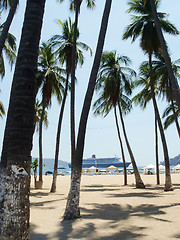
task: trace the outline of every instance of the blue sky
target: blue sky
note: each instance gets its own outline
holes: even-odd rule
[[[138,165],[141,166],[151,163],[155,163],[154,142],[154,115],[152,107],[152,103],[149,103],[146,110],[142,111],[139,107],[134,107],[132,111],[124,119],[130,143]],[[121,157],[121,153],[117,136],[113,113],[109,114],[106,118],[98,117],[94,117],[91,110],[88,122],[84,154],[84,158],[87,158],[94,154],[98,157],[112,157],[116,156]],[[115,50],[120,54],[127,55],[133,61],[132,68],[137,71],[138,67],[142,61],[147,60],[147,58],[139,47],[138,40],[132,44],[130,40],[122,41],[122,35],[126,25],[130,23],[130,16],[125,12],[128,8],[127,1],[113,0],[112,8],[104,50]],[[80,41],[84,42],[90,46],[95,53],[100,24],[105,1],[101,0],[97,0],[96,8],[92,11],[86,9],[85,4],[82,5],[79,22],[80,36]],[[57,4],[56,0],[47,0],[42,33],[42,41],[46,41],[54,34],[60,34],[60,27],[55,23],[54,19],[66,20],[70,16],[73,20],[73,14],[68,11],[69,1],[62,4]],[[46,157],[54,158],[55,142],[59,109],[56,99],[53,99],[52,106],[48,113],[49,125],[48,129],[43,131],[43,156]],[[76,99],[76,132],[77,134],[78,124],[84,97],[86,90],[93,59],[89,54],[85,53],[85,62],[82,68],[78,68],[77,72]],[[69,97],[66,106],[62,129],[60,151],[59,159],[66,161],[70,161],[70,138],[69,101]],[[159,10],[169,14],[169,19],[180,31],[180,23],[178,18],[179,14],[180,4],[180,0],[162,0],[161,5]],[[174,124],[165,132],[168,144],[169,156],[173,157],[179,154],[179,141],[175,126]],[[10,89],[13,73],[7,67],[7,73],[0,85],[1,92],[0,99],[4,104],[7,111]],[[10,31],[19,39],[20,37],[25,5],[23,1],[21,1]],[[165,35],[173,60],[180,58],[179,44],[180,42],[180,36],[169,36]],[[35,132],[33,144],[32,156],[38,156],[38,134]],[[2,148],[3,135],[5,124],[5,119],[0,119],[0,125],[2,130],[0,132],[0,148]],[[167,103],[158,101],[160,112],[162,113]],[[163,161],[163,153],[160,140],[159,142],[160,148],[159,147],[160,161]],[[129,162],[128,152],[125,149],[126,158]],[[97,98],[95,94],[94,100]]]

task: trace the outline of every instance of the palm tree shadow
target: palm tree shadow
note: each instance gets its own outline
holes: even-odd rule
[[[48,240],[49,239],[47,234],[45,234],[41,233],[43,234],[35,233],[36,225],[32,224],[31,223],[30,230],[30,239],[33,240],[38,240],[36,239],[41,240]]]

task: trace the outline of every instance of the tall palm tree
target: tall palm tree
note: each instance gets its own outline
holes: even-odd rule
[[[9,63],[11,67],[11,70],[15,62],[16,58],[16,39],[12,34],[8,33],[7,36],[6,40],[3,46],[3,52],[1,53],[0,60],[0,76],[3,78],[5,75],[5,71],[4,56],[6,57],[9,62]],[[3,25],[0,25],[0,32],[2,31]]]
[[[140,105],[140,106],[143,110],[146,108],[147,104],[150,100],[152,100],[151,88],[150,79],[150,73],[149,66],[148,62],[144,62],[140,65],[139,70],[139,75],[137,79],[136,79],[134,83],[134,87],[143,87],[143,88],[139,93],[134,96],[132,100],[136,105]],[[155,147],[156,163],[156,167],[157,185],[161,184],[160,183],[159,170],[159,163],[158,144],[158,140],[157,117],[155,113],[155,119],[154,117],[155,123]],[[154,73],[154,91],[156,96],[158,93],[158,82],[157,73],[156,76],[156,78]],[[152,72],[155,73],[155,71]]]
[[[112,0],[106,0],[104,11],[101,24],[99,36],[96,51],[92,69],[91,72],[89,81],[88,86],[85,97],[83,107],[81,114],[78,133],[77,142],[75,153],[75,157],[73,165],[70,190],[68,196],[66,207],[64,215],[64,219],[69,220],[71,220],[76,219],[80,217],[79,198],[80,190],[80,186],[82,166],[82,162],[84,147],[85,136],[87,123],[89,113],[92,99],[95,87],[96,80],[100,63],[102,53],[106,34],[109,16],[111,8]]]
[[[43,155],[42,157],[42,127],[44,116],[45,109],[51,106],[51,99],[54,94],[57,98],[58,102],[60,103],[62,99],[62,91],[64,91],[64,88],[62,84],[62,80],[63,82],[65,81],[61,73],[62,73],[62,69],[58,66],[58,62],[56,57],[52,50],[52,47],[47,43],[42,43],[42,44],[39,51],[38,70],[37,78],[39,86],[39,90],[41,90],[42,98],[42,111],[39,126],[39,181],[42,181]]]
[[[2,52],[6,39],[8,35],[8,32],[14,16],[17,8],[17,6],[19,2],[19,0],[5,0],[0,2],[0,5],[6,8],[7,8],[8,5],[10,5],[10,10],[7,18],[4,24],[3,23],[3,28],[1,33],[0,36],[0,57],[2,53]]]
[[[75,156],[75,79],[76,61],[76,45],[78,30],[78,21],[80,10],[81,5],[83,0],[70,0],[70,10],[76,11],[75,12],[74,31],[73,44],[72,57],[71,76],[71,109],[70,107],[71,123],[71,160],[72,164],[71,165],[73,169],[73,160]],[[95,0],[86,0],[87,6],[88,8],[92,8],[95,7]],[[62,2],[65,0],[60,0],[58,1]]]
[[[74,33],[74,24],[72,23],[70,17],[69,19],[62,23],[59,19],[57,22],[62,28],[62,34],[60,35],[55,35],[49,40],[51,44],[55,50],[55,54],[57,54],[57,56],[61,64],[65,64],[66,70],[66,83],[63,97],[59,116],[58,126],[56,138],[56,143],[55,158],[54,167],[53,180],[51,189],[51,193],[56,191],[56,182],[57,174],[58,160],[59,152],[60,138],[61,128],[64,110],[67,94],[68,90],[69,76],[71,72],[72,58],[73,41]],[[92,55],[92,53],[91,48],[87,45],[84,43],[77,41],[76,44],[76,66],[77,68],[77,64],[82,65],[84,61],[83,53],[82,50],[89,50]],[[79,35],[79,30],[77,30],[77,40],[78,40],[80,33]]]
[[[157,33],[150,3],[148,0],[142,0],[138,1],[132,0],[128,3],[130,7],[129,9],[129,13],[133,12],[137,15],[132,15],[132,23],[127,27],[122,39],[132,38],[132,42],[138,37],[140,37],[140,46],[148,56],[149,59],[150,77],[151,93],[152,97],[155,114],[157,118],[159,128],[161,136],[163,146],[165,162],[166,170],[166,176],[165,191],[172,190],[172,186],[170,173],[169,158],[167,146],[165,137],[162,125],[161,120],[156,101],[155,97],[154,88],[153,78],[152,61],[152,53],[158,53],[160,47],[160,43],[159,38]],[[163,30],[166,32],[174,35],[179,33],[177,29],[166,19],[165,20],[166,14],[158,13]],[[155,0],[156,6],[157,8],[160,2],[159,0]]]
[[[36,77],[37,63],[39,44],[43,16],[44,12],[45,0],[39,1],[27,0],[27,4],[20,43],[13,80],[11,91],[9,107],[7,115],[0,166],[0,239],[29,239],[29,203],[30,181],[30,175],[31,157],[34,117],[34,107],[36,92]]]
[[[124,135],[126,143],[131,160],[134,170],[136,185],[137,188],[144,188],[144,185],[141,179],[135,160],[132,150],[130,146],[125,127],[124,120],[122,114],[123,110],[125,112],[130,111],[131,107],[131,102],[128,96],[132,93],[131,89],[132,77],[137,74],[130,68],[128,66],[130,63],[130,59],[125,56],[117,56],[115,52],[106,52],[102,55],[102,59],[100,67],[100,71],[98,81],[99,89],[103,88],[102,89],[103,99],[107,99],[107,106],[113,106],[115,113],[115,120],[116,118],[116,106],[118,107]],[[126,168],[126,165],[124,161],[124,168]],[[126,97],[123,92],[127,95]],[[109,109],[109,107],[106,108]]]
[[[155,22],[155,25],[160,42],[164,57],[168,73],[172,85],[173,91],[173,93],[175,97],[179,110],[180,110],[180,97],[179,86],[177,80],[174,75],[173,70],[171,63],[171,59],[169,54],[168,53],[167,46],[164,38],[163,33],[162,31],[164,27],[161,21],[160,15],[157,12],[157,8],[155,0],[147,0],[145,1],[150,1],[152,12],[153,17]]]

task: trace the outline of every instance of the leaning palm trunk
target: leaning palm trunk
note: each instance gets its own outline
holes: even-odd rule
[[[120,131],[118,123],[116,108],[116,106],[114,106],[114,112],[116,125],[118,134],[118,136],[120,143],[121,150],[123,162],[124,172],[124,185],[127,185],[127,175],[126,164],[124,152],[122,141],[120,133]]]
[[[135,178],[136,184],[136,188],[145,188],[145,186],[140,176],[136,163],[133,153],[128,140],[127,136],[124,122],[121,109],[120,104],[118,101],[118,105],[120,116],[121,121],[124,135],[128,151],[131,159],[131,164],[132,162]]]
[[[177,104],[180,111],[180,95],[179,86],[177,80],[174,75],[173,71],[170,57],[167,50],[167,46],[161,29],[161,25],[158,17],[156,8],[154,0],[150,0],[151,8],[152,8],[152,12],[154,19],[156,27],[156,28],[160,42],[164,57],[164,58],[166,65],[170,81],[172,85],[173,93],[177,102]]]
[[[38,1],[28,0],[27,3],[25,16],[18,54],[12,86],[5,130],[0,168],[0,239],[7,240],[13,239],[29,240],[29,201],[30,179],[30,171],[32,143],[34,116],[34,109],[36,85],[36,79],[37,63],[39,43],[42,24],[42,20],[44,11],[45,0]]]
[[[157,185],[161,184],[160,183],[159,168],[159,162],[158,147],[158,135],[157,122],[157,118],[155,115],[155,147],[156,161],[156,171],[157,181]]]
[[[163,148],[164,153],[165,167],[165,191],[169,191],[173,190],[171,180],[170,170],[169,159],[168,150],[165,136],[161,120],[157,105],[155,97],[154,88],[153,79],[152,62],[151,57],[152,59],[152,54],[149,54],[149,60],[150,74],[150,78],[151,92],[153,103],[155,114],[155,115],[157,119],[158,124],[161,137]]]
[[[0,55],[1,57],[3,46],[4,48],[4,44],[8,34],[9,29],[15,14],[17,6],[19,2],[19,0],[13,0],[11,6],[8,16],[5,23],[4,24],[2,32],[0,36]]]
[[[65,105],[67,94],[68,88],[68,84],[69,74],[67,74],[66,83],[64,94],[61,107],[59,118],[58,125],[58,127],[56,139],[56,146],[55,157],[54,166],[53,179],[51,189],[50,193],[51,192],[56,192],[57,173],[58,163],[59,149],[60,143],[60,139],[61,129],[63,117]]]
[[[39,181],[43,181],[42,175],[43,167],[43,161],[42,146],[42,131],[43,121],[45,110],[45,106],[44,101],[43,99],[43,104],[41,116],[39,126]]]
[[[95,86],[98,71],[104,44],[107,28],[110,11],[112,2],[112,0],[106,0],[105,7],[101,24],[101,26],[95,56],[93,65],[86,94],[81,115],[78,134],[76,151],[75,152],[75,157],[73,165],[71,183],[70,191],[68,197],[66,208],[64,215],[64,219],[69,220],[75,219],[80,217],[79,201],[80,187],[81,176],[82,166],[82,162],[84,147],[85,136],[88,117],[91,104]]]

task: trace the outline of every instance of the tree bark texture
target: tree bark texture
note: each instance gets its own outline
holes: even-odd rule
[[[166,191],[170,191],[173,190],[171,179],[170,171],[169,158],[168,150],[165,136],[161,120],[159,112],[156,101],[155,97],[154,88],[153,77],[152,62],[151,57],[152,59],[152,54],[149,54],[149,60],[150,74],[150,78],[151,92],[153,103],[155,115],[157,119],[158,124],[161,138],[163,148],[165,164],[165,186],[164,190]]]
[[[7,116],[0,166],[0,208],[0,239],[17,240],[21,239],[25,240],[29,240],[29,193],[30,173],[32,142],[34,119],[34,111],[36,88],[36,82],[37,62],[40,36],[44,11],[45,0],[27,0],[27,3],[22,32],[15,69],[11,90],[9,106]]]
[[[156,26],[156,28],[160,42],[164,57],[164,58],[166,65],[170,81],[172,85],[173,93],[177,102],[177,104],[180,111],[180,95],[179,86],[177,80],[174,75],[171,62],[171,59],[168,53],[166,42],[163,35],[161,28],[161,24],[158,17],[156,8],[154,0],[150,0],[150,2],[154,19]]]
[[[74,219],[79,217],[80,216],[79,209],[79,200],[78,202],[79,197],[80,185],[82,166],[82,162],[84,147],[85,136],[88,117],[91,104],[95,86],[98,71],[100,63],[102,53],[105,39],[108,23],[109,16],[112,2],[112,0],[106,0],[104,11],[102,19],[100,31],[96,50],[93,66],[91,72],[88,86],[85,97],[79,125],[78,136],[77,141],[77,145],[75,153],[75,158],[73,164],[71,184],[71,188],[68,197],[68,199],[64,216],[64,219]],[[75,206],[74,201],[77,203],[75,209],[74,206]],[[76,191],[72,190],[75,189]]]
[[[145,186],[140,176],[136,163],[132,150],[130,146],[126,132],[125,126],[123,118],[121,109],[120,104],[118,101],[118,105],[120,116],[121,121],[123,130],[124,136],[126,143],[128,151],[130,156],[131,162],[133,166],[134,174],[135,176],[136,188],[145,188]]]
[[[127,185],[127,175],[126,164],[124,152],[123,145],[121,137],[120,132],[118,121],[116,109],[116,105],[114,108],[114,111],[115,119],[118,135],[118,136],[120,144],[122,157],[123,161],[124,173],[124,185]]]
[[[18,3],[19,3],[19,0],[13,0],[11,6],[8,16],[4,24],[2,32],[0,38],[0,57],[2,54],[2,52],[6,38],[7,38],[8,32],[10,27],[16,11]]]

